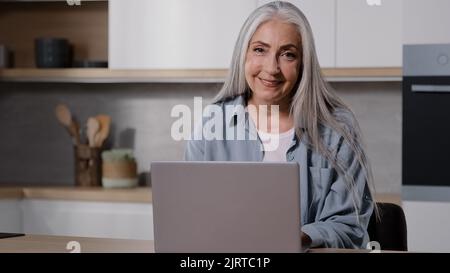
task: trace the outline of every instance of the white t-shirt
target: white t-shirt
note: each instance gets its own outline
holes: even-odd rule
[[[294,127],[289,130],[285,132],[278,134],[274,134],[261,131],[258,130],[258,135],[262,142],[264,149],[264,155],[263,162],[287,162],[286,155],[287,151],[291,146],[295,131]]]

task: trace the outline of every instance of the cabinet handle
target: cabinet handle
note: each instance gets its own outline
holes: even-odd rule
[[[413,84],[411,88],[412,92],[450,92],[450,85],[421,85]]]

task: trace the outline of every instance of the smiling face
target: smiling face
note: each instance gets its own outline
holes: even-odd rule
[[[301,38],[295,25],[281,21],[277,19],[273,19],[262,24],[258,27],[250,41],[246,54],[245,67],[245,74],[246,80],[252,92],[250,103],[258,105],[264,104],[269,105],[280,105],[280,110],[289,106],[291,92],[297,81],[301,65]]]

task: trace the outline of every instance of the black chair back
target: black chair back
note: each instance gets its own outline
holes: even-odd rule
[[[380,243],[381,250],[390,250],[407,251],[407,228],[405,216],[403,209],[398,205],[391,203],[381,203],[377,203],[380,213],[380,219],[376,218],[375,211],[372,215],[369,223],[368,230],[370,241],[376,241]]]

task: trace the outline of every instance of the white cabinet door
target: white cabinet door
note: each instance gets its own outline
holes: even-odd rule
[[[450,43],[450,0],[407,0],[404,5],[403,10],[403,40],[404,44],[425,44]]]
[[[404,211],[407,224],[408,250],[414,252],[450,252],[450,216],[450,202],[444,202],[412,201],[403,201],[402,206]]]
[[[72,236],[127,239],[134,239],[153,240],[153,213],[152,204],[144,203],[99,202],[76,201],[43,200],[33,199],[24,199],[22,204],[23,208],[23,229],[25,233],[34,234]]]
[[[22,227],[21,203],[21,199],[2,199],[0,202],[0,232],[6,232],[19,233],[23,232]]]
[[[381,0],[381,5],[369,5],[368,1],[360,0],[337,0],[337,11],[336,54],[337,58],[336,63],[338,67],[397,67],[402,66],[402,0]],[[378,1],[369,1],[369,3],[375,3]]]
[[[256,0],[153,0],[109,0],[109,67],[113,69],[194,69],[217,68],[228,68],[230,64],[233,48],[241,26],[247,17],[256,6]]]
[[[315,43],[320,65],[323,67],[335,67],[335,10],[336,0],[287,0],[297,6],[306,16],[311,26],[313,32]],[[259,0],[258,3],[259,6],[272,1],[273,0]]]

